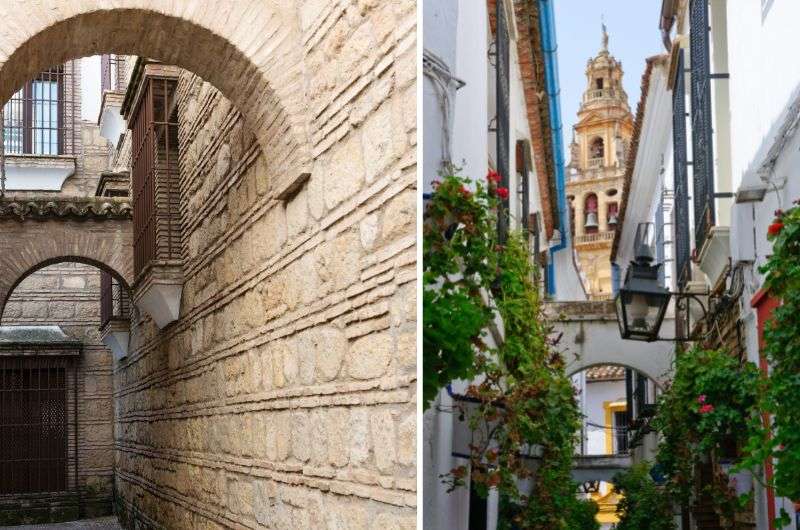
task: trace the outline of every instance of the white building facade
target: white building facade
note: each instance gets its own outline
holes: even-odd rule
[[[569,248],[563,177],[563,154],[554,49],[555,35],[551,0],[502,0],[482,2],[473,0],[432,0],[424,3],[423,102],[424,137],[423,192],[427,198],[432,191],[432,182],[448,167],[455,166],[460,174],[475,180],[483,179],[490,168],[501,173],[510,192],[508,203],[511,230],[528,229],[532,260],[542,265],[543,289],[549,298],[571,300],[586,299]],[[466,451],[469,434],[453,413],[454,402],[466,387],[466,382],[453,382],[423,416],[424,528],[445,530],[496,529],[500,499],[492,495],[486,501],[470,495],[468,487],[449,492],[439,477],[466,461],[461,455]],[[530,19],[541,21],[538,28],[527,27]],[[545,73],[533,65],[545,63]],[[522,16],[538,10],[539,17]],[[498,134],[506,136],[498,143]],[[540,99],[539,92],[548,94]]]
[[[638,147],[626,190],[627,204],[623,204],[621,227],[616,236],[612,256],[619,285],[632,258],[637,223],[653,222],[658,236],[657,261],[664,263],[664,285],[671,290],[717,296],[725,292],[738,300],[733,315],[741,335],[738,348],[744,358],[765,368],[758,343],[765,316],[759,321],[759,306],[768,295],[763,292],[764,276],[757,271],[772,251],[766,233],[777,209],[789,209],[800,196],[800,136],[796,135],[800,116],[800,64],[793,56],[797,21],[800,17],[800,4],[791,0],[663,0],[661,27],[668,53],[649,59],[643,87],[644,114],[636,132]],[[796,507],[790,500],[778,498],[755,482],[754,518],[758,529],[771,530],[776,528],[772,520],[783,510],[788,512],[796,528]],[[660,335],[671,336],[676,330],[665,322]],[[721,340],[723,347],[732,344],[732,338]]]

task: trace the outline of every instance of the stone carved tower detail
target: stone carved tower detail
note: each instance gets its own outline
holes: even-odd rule
[[[567,194],[570,205],[573,241],[582,278],[587,291],[592,299],[606,299],[612,295],[610,252],[622,197],[624,176],[628,152],[633,131],[633,119],[626,94],[622,85],[623,73],[622,65],[609,51],[609,36],[603,24],[601,46],[597,55],[589,59],[586,66],[586,86],[577,115],[578,119],[574,126],[568,168]]]

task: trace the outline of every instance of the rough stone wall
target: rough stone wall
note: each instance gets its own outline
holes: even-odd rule
[[[3,317],[3,325],[59,325],[70,336],[83,342],[83,351],[78,363],[78,456],[79,462],[78,475],[86,515],[101,515],[110,513],[112,508],[113,482],[113,414],[112,391],[112,357],[110,351],[101,343],[98,331],[100,320],[100,282],[99,269],[76,263],[64,263],[46,267],[30,275],[17,286],[6,305]]]
[[[320,117],[315,136],[316,161],[310,179],[289,202],[277,200],[270,194],[268,160],[229,101],[193,75],[183,75],[179,87],[181,186],[185,281],[180,320],[159,332],[147,317],[134,326],[132,351],[116,372],[117,491],[124,524],[189,528],[413,528],[415,524],[415,366],[415,181],[416,123],[414,5],[398,2],[342,7],[332,2],[308,3],[301,16],[308,37],[309,103]]]
[[[181,83],[180,118],[184,285],[180,319],[159,331],[146,316],[133,324],[131,352],[114,368],[115,460],[118,507],[125,526],[179,528],[414,528],[416,500],[415,429],[416,198],[416,1],[314,0],[291,2],[211,2],[120,0],[113,2],[46,0],[23,7],[0,2],[0,13],[22,31],[0,35],[0,92],[42,60],[109,49],[170,61],[201,74],[236,103],[238,112],[215,91],[186,76]],[[275,195],[306,176],[307,180],[288,201]],[[239,111],[252,129],[247,131]]]

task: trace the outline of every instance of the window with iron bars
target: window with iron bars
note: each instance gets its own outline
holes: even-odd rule
[[[691,279],[688,180],[687,143],[686,120],[684,63],[684,50],[679,50],[673,94],[673,129],[675,208],[674,212],[675,270],[677,277],[677,285],[681,291]]]
[[[715,223],[714,196],[714,168],[711,96],[710,84],[711,80],[710,67],[710,35],[708,5],[708,0],[691,0],[690,9],[691,114],[692,126],[692,159],[694,189],[693,190],[695,237],[696,248],[701,248],[710,229]]]
[[[115,320],[128,321],[130,318],[131,304],[129,295],[126,287],[122,284],[108,272],[102,270],[101,275],[101,328],[105,327],[110,321]]]
[[[0,495],[65,491],[75,488],[77,459],[76,414],[77,410],[75,361],[71,357],[46,355],[39,356],[1,355],[0,360]]]
[[[107,91],[115,91],[124,92],[126,89],[125,77],[126,73],[125,66],[125,56],[112,54],[105,54],[101,56],[101,93]]]
[[[73,154],[76,141],[75,117],[77,109],[76,101],[78,92],[73,75],[74,66],[69,63],[47,69],[25,84],[4,106],[4,119],[3,128],[5,153],[13,155],[18,154],[26,154],[48,156]]]
[[[175,95],[177,80],[173,78],[151,77],[146,79],[142,94],[131,117],[132,141],[132,182],[134,214],[134,268],[136,277],[155,261],[166,262],[180,259],[180,227],[178,181],[179,172],[178,161],[178,128]]]

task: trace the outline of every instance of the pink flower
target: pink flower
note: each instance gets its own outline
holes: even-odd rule
[[[701,404],[705,403],[706,399],[706,395],[703,394],[698,396],[697,401],[700,405]]]
[[[461,193],[464,198],[469,198],[472,196],[472,192],[465,186],[462,185],[461,189],[460,190]]]
[[[432,183],[432,187],[435,191],[441,184],[442,183],[438,180],[433,180]]]
[[[703,404],[699,409],[699,413],[701,414],[705,414],[713,412],[714,408],[713,405],[709,404]]]

